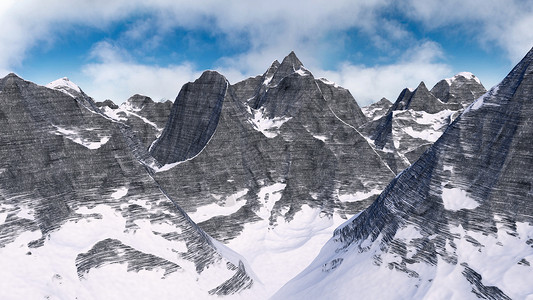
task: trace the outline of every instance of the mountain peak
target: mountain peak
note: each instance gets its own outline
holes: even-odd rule
[[[136,111],[138,111],[142,109],[145,105],[154,103],[154,101],[149,97],[144,95],[136,94],[126,100],[123,105],[127,110]]]
[[[75,98],[83,93],[82,92],[80,88],[80,87],[71,81],[70,81],[68,77],[63,77],[59,79],[58,79],[47,84],[46,87],[51,89],[55,89]]]
[[[287,64],[285,65],[290,65],[295,69],[293,70],[297,70],[302,67],[303,67],[303,63],[299,60],[294,51],[291,51],[283,60],[281,64],[282,65]]]
[[[486,92],[485,88],[476,76],[469,72],[461,72],[452,77],[441,80],[431,89],[431,93],[445,103],[458,103],[464,106],[466,106]]]
[[[11,72],[12,73],[7,74],[5,77],[0,79],[0,81],[7,81],[5,80],[14,81],[18,81],[23,80],[21,81],[25,80],[23,79],[16,74]]]
[[[383,97],[377,102],[380,103],[392,104],[387,98]]]
[[[387,109],[391,107],[393,104],[392,102],[387,99],[388,98],[383,97],[378,101],[366,106],[367,107],[386,107]]]
[[[227,80],[225,76],[216,71],[212,70],[205,70],[200,76],[199,78],[194,81],[194,83],[206,83],[214,81],[223,81],[227,82]]]
[[[443,103],[430,92],[427,88],[424,82],[422,81],[413,93],[406,106],[408,108],[417,111],[424,111],[432,114],[441,111],[445,108]]]
[[[414,92],[416,93],[418,91],[430,91],[427,88],[427,87],[424,82],[425,81],[421,81],[418,86],[415,90]]]
[[[392,110],[405,110],[408,103],[414,92],[410,89],[408,88],[404,88],[399,95],[393,105]]]
[[[9,78],[13,77],[20,78],[18,75],[12,72],[8,74],[3,78]]]
[[[17,83],[24,82],[24,80],[14,73],[8,73],[4,78],[0,78],[0,90],[5,89],[3,88],[9,87],[16,88],[17,84]]]
[[[293,50],[290,54],[285,57],[282,62],[277,68],[270,82],[274,84],[278,84],[282,79],[299,70],[303,68],[303,64],[297,57]]]
[[[394,104],[392,110],[404,110],[411,109],[417,111],[425,111],[429,113],[435,113],[440,111],[444,109],[444,104],[428,90],[424,82],[422,81],[415,90],[411,92],[408,88],[403,90]]]
[[[0,79],[0,81],[3,81],[1,82],[8,80],[22,80],[22,78],[21,78],[17,75],[16,74],[11,72],[11,73],[8,74],[4,77]]]
[[[473,74],[470,72],[460,72],[452,77],[444,79],[447,83],[447,84],[451,86],[455,81],[461,78],[463,78],[467,80],[473,80],[480,84],[481,84],[480,80]]]
[[[205,71],[196,81],[185,84],[180,91],[174,103],[167,123],[160,137],[155,141],[149,151],[157,161],[162,165],[175,163],[189,159],[200,153],[207,144],[214,133],[217,126],[226,94],[229,84],[226,78],[216,71]]]
[[[270,80],[278,69],[281,64],[280,64],[278,60],[275,60],[271,65],[269,68],[264,74],[265,79],[270,78]]]

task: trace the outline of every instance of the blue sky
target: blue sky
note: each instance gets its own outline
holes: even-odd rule
[[[394,101],[403,87],[416,87],[422,79],[430,88],[439,80],[467,70],[478,76],[487,88],[500,81],[533,45],[533,1],[460,0],[438,1],[416,0],[395,1],[391,0],[291,1],[179,1],[165,0],[143,1],[138,0],[92,1],[70,0],[2,0],[0,4],[0,77],[12,71],[28,80],[41,84],[66,76],[97,100],[111,99],[119,104],[135,93],[145,94],[155,99],[174,99],[183,84],[196,78],[206,69],[216,69],[234,83],[247,77],[263,73],[275,58],[280,60],[292,50],[316,77],[325,77],[349,89],[359,103],[365,105],[384,97]]]

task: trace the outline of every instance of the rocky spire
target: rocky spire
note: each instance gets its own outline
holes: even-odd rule
[[[431,93],[433,94],[443,102],[453,104],[459,104],[466,106],[482,95],[486,92],[485,88],[477,77],[471,73],[467,72],[461,72],[451,78],[444,79],[440,81],[431,89]]]
[[[424,111],[430,113],[436,113],[443,110],[445,107],[444,103],[443,103],[432,94],[427,88],[423,80],[414,91],[407,97],[399,98],[400,102],[396,105],[396,109],[402,109],[400,110],[411,109],[417,111]],[[408,92],[403,95],[408,95]]]
[[[298,59],[294,51],[291,51],[290,54],[285,57],[282,62],[277,68],[275,72],[271,81],[272,84],[277,84],[280,82],[279,81],[303,67],[303,66],[302,62]]]
[[[214,133],[217,126],[225,95],[229,84],[224,76],[214,71],[206,71],[195,82],[185,84],[182,88],[175,101],[166,126],[161,135],[154,143],[150,150],[151,154],[163,165],[188,159],[198,154],[205,146]]]
[[[337,298],[355,292],[368,298],[379,297],[430,299],[443,295],[453,295],[458,298],[522,299],[533,293],[533,287],[527,283],[533,278],[533,269],[528,267],[533,253],[531,234],[533,230],[533,198],[532,194],[533,170],[533,127],[530,119],[533,114],[533,48],[504,80],[467,108],[447,129],[440,139],[411,166],[395,178],[371,206],[337,229],[316,260],[303,272],[282,288],[275,299],[293,299],[306,287],[305,293],[321,298]],[[493,276],[495,268],[509,274],[519,274],[510,283],[507,276]],[[388,288],[396,294],[388,296],[383,294],[382,286],[384,278],[392,285]],[[330,288],[335,281],[335,289]]]

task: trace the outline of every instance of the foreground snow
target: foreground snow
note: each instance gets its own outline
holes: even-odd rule
[[[517,236],[510,235],[503,223],[497,223],[498,232],[492,235],[466,230],[460,226],[450,226],[449,230],[457,237],[451,242],[447,242],[446,247],[449,255],[457,255],[457,264],[446,261],[446,253],[440,255],[435,265],[420,263],[408,265],[410,275],[399,270],[398,265],[403,259],[396,254],[384,252],[382,248],[381,235],[376,241],[364,240],[342,251],[337,251],[338,243],[333,238],[326,244],[312,264],[280,290],[272,299],[352,299],[354,294],[360,299],[375,299],[379,294],[379,299],[477,299],[471,291],[471,284],[465,275],[473,271],[482,277],[483,285],[488,286],[498,283],[498,288],[513,299],[533,299],[533,272],[529,271],[533,256],[533,249],[527,242],[533,238],[533,227],[526,223],[517,223]],[[394,238],[409,244],[422,237],[417,227],[408,225],[397,231]],[[408,246],[406,257],[410,258],[418,252],[417,248]]]
[[[60,229],[49,234],[46,238],[43,246],[36,248],[31,247],[31,242],[39,239],[41,234],[40,230],[24,232],[13,242],[0,249],[0,299],[39,299],[43,298],[60,299],[206,299],[212,298],[208,291],[221,284],[236,272],[226,268],[226,263],[222,260],[200,273],[192,261],[178,257],[177,253],[186,253],[188,248],[185,241],[169,240],[163,237],[165,234],[180,233],[180,229],[164,221],[155,222],[148,219],[135,221],[135,229],[125,229],[127,221],[118,211],[106,205],[99,205],[93,208],[82,207],[75,211],[79,218],[65,223]],[[112,241],[123,246],[114,253],[108,254],[117,256],[114,262],[105,262],[106,256],[102,257],[102,262],[99,267],[83,270],[83,256],[88,255],[97,244],[103,241]],[[233,299],[250,299],[251,295],[262,295],[261,287],[256,288],[226,298]],[[222,245],[217,245],[221,254],[239,264],[239,256]],[[125,203],[125,207],[134,203],[149,207],[152,205],[141,199],[135,199]],[[119,189],[111,196],[116,199],[124,196],[125,189]],[[135,259],[148,259],[150,263],[136,267]],[[21,212],[20,218],[31,218],[34,212],[30,211]],[[165,260],[164,264],[153,264]]]

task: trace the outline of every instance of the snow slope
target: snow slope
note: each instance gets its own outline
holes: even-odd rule
[[[129,299],[148,298],[211,299],[217,297],[244,299],[264,295],[262,286],[244,258],[214,240],[198,227],[153,178],[146,166],[147,151],[130,127],[80,104],[88,98],[74,98],[63,92],[33,84],[18,77],[14,73],[0,79],[0,107],[10,110],[0,118],[1,133],[0,162],[0,298],[5,299]]]
[[[449,126],[433,146],[421,156],[419,160],[397,176],[371,206],[339,227],[314,260],[305,270],[289,281],[272,299],[349,299],[354,297],[367,299],[533,299],[533,270],[530,263],[533,258],[533,195],[531,191],[533,160],[533,151],[530,140],[533,136],[531,117],[533,110],[533,48],[497,87],[477,100],[484,103],[478,106],[476,101]]]

